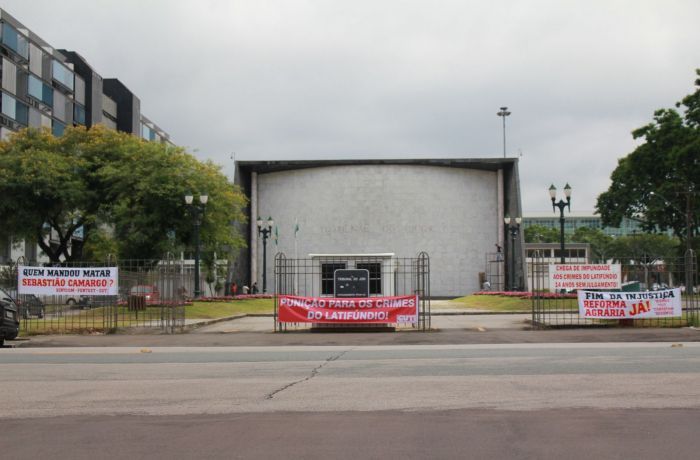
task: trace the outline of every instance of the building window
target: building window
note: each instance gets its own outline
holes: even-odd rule
[[[144,124],[142,124],[142,138],[149,141],[155,141],[156,139],[156,134],[154,130],[148,126]]]
[[[25,59],[28,59],[29,55],[29,43],[27,38],[22,35],[12,26],[6,23],[2,23],[2,43],[6,46]]]
[[[75,99],[79,104],[85,105],[85,97],[86,87],[85,82],[80,76],[76,75],[75,78],[75,89],[74,93]]]
[[[52,88],[33,75],[29,75],[28,80],[28,94],[39,101],[51,107],[53,104],[53,88]]]
[[[345,263],[321,263],[321,295],[334,295],[334,274],[335,270],[347,268]]]
[[[357,263],[356,266],[357,269],[364,269],[368,270],[369,274],[369,291],[370,295],[380,295],[382,292],[381,267],[381,263]]]
[[[28,125],[28,106],[5,93],[2,92],[1,107],[2,114],[24,125]]]
[[[59,83],[65,87],[73,91],[74,87],[74,76],[73,72],[63,65],[54,59],[52,62],[52,78]]]
[[[85,119],[85,109],[82,107],[76,104],[75,106],[74,104],[74,122],[79,124],[84,125],[86,124]]]
[[[58,119],[65,123],[68,115],[67,110],[71,110],[69,101],[64,94],[59,91],[54,91],[53,110],[53,116]]]
[[[57,137],[63,135],[65,129],[65,125],[55,120],[53,120],[52,127],[52,134]]]

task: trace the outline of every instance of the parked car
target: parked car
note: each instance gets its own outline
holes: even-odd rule
[[[0,287],[0,346],[4,345],[4,340],[13,340],[17,337],[19,330],[19,310],[11,295]]]
[[[33,316],[40,318],[43,318],[45,313],[45,304],[40,298],[33,294],[18,294],[17,290],[13,289],[6,292],[11,295],[17,305],[20,316],[24,319],[28,319]]]
[[[157,286],[153,285],[136,285],[131,288],[129,292],[129,296],[144,296],[146,304],[156,304],[160,303],[160,294]]]
[[[83,309],[103,307],[117,304],[116,296],[81,296],[78,305]]]

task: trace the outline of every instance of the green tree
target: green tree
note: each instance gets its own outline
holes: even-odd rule
[[[62,137],[54,137],[46,130],[27,129],[14,134],[0,143],[0,221],[4,224],[0,229],[0,236],[12,235],[37,243],[53,263],[74,260],[77,255],[69,253],[68,246],[77,229],[83,227],[84,246],[88,255],[104,255],[104,250],[96,246],[101,242],[109,245],[109,253],[115,252],[119,258],[144,259],[159,258],[167,251],[182,247],[191,241],[193,222],[183,198],[186,193],[207,193],[210,197],[201,228],[202,246],[224,253],[242,245],[244,240],[234,230],[233,222],[245,220],[242,209],[246,202],[245,196],[210,162],[202,163],[180,148],[160,143],[148,142],[131,135],[96,126],[88,130],[79,127],[67,129]],[[44,240],[48,229],[58,235],[59,243],[53,247]]]
[[[603,262],[611,256],[613,251],[612,251],[614,239],[610,236],[605,234],[602,230],[596,228],[584,227],[578,227],[571,237],[571,242],[588,243],[590,246],[592,258],[594,262]]]
[[[117,242],[110,229],[97,227],[90,232],[90,238],[84,242],[82,249],[82,256],[83,260],[94,261],[105,261],[111,258],[116,258],[119,251]]]
[[[554,243],[560,241],[560,231],[557,229],[536,224],[526,227],[524,232],[525,243]],[[565,234],[565,239],[568,237]]]
[[[610,252],[619,260],[627,259],[636,263],[649,264],[664,260],[671,260],[676,256],[679,243],[678,239],[669,236],[665,234],[642,233],[619,237],[613,240],[609,248]]]
[[[641,277],[647,286],[650,286],[650,272],[654,272],[654,266],[660,263],[665,262],[671,265],[678,251],[678,239],[670,237],[665,234],[655,234],[645,233],[620,237],[614,240],[611,246],[611,252],[615,255],[614,259],[622,262],[626,270],[632,270],[636,267],[640,268]]]
[[[684,107],[682,115],[674,109],[661,109],[656,111],[652,122],[632,132],[633,137],[644,141],[633,152],[618,161],[618,165],[611,175],[611,185],[607,191],[598,196],[596,208],[606,226],[618,226],[624,216],[645,222],[643,226],[647,231],[672,229],[674,234],[686,242],[692,241],[693,235],[697,233],[700,208],[697,185],[700,181],[700,77],[694,81],[698,89],[676,104],[676,108]],[[700,68],[695,72],[700,76]]]

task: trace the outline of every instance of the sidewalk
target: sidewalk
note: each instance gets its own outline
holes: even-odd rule
[[[115,347],[224,346],[261,346],[334,345],[352,346],[369,345],[411,345],[550,343],[652,342],[700,342],[700,330],[695,328],[593,328],[530,330],[529,320],[531,312],[498,314],[448,309],[434,309],[431,318],[431,330],[423,332],[410,328],[401,328],[394,332],[311,332],[307,326],[275,333],[272,315],[245,315],[215,320],[187,320],[187,332],[176,334],[165,334],[161,332],[124,334],[66,335],[43,335],[5,342],[8,347]]]

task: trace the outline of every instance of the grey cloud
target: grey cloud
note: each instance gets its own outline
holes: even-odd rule
[[[700,3],[689,1],[667,2],[483,1],[206,1],[123,1],[65,0],[59,8],[49,0],[5,0],[2,7],[58,48],[71,48],[81,53],[104,76],[116,76],[141,98],[143,112],[171,134],[174,141],[229,168],[231,151],[241,158],[322,158],[502,156],[502,126],[495,112],[504,104],[513,112],[507,120],[508,155],[522,153],[521,170],[524,211],[547,210],[546,187],[552,182],[560,186],[569,181],[575,188],[575,207],[580,211],[592,211],[596,195],[607,188],[610,173],[619,159],[635,147],[629,131],[650,121],[654,109],[668,107],[693,90],[694,68],[699,66],[695,44],[700,42]]]

